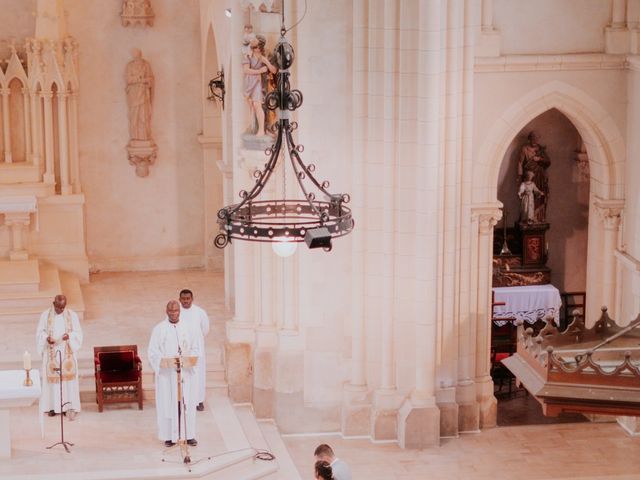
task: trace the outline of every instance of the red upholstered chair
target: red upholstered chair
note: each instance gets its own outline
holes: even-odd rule
[[[96,400],[98,404],[99,411],[102,412],[105,403],[138,402],[139,409],[143,410],[142,383],[142,363],[137,353],[137,345],[124,345],[120,346],[94,346],[94,357],[96,392]]]

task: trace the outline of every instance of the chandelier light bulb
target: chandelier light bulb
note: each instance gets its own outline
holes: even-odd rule
[[[272,243],[272,248],[274,252],[280,257],[285,258],[290,256],[294,254],[297,248],[297,243],[289,239],[281,239],[283,240],[276,241]]]

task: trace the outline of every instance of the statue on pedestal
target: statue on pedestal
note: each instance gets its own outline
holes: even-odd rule
[[[534,203],[533,212],[527,209],[525,213],[521,207],[521,216],[520,221],[526,223],[546,223],[546,210],[549,191],[547,170],[551,162],[546,152],[546,148],[538,143],[538,136],[532,131],[528,136],[528,143],[522,147],[518,163],[518,182],[520,182],[520,191],[525,184],[525,189],[533,191],[526,197],[527,201],[532,197]],[[532,187],[528,186],[527,182],[532,182],[536,190]],[[519,190],[518,196],[523,200],[523,195]],[[528,175],[529,171],[533,175]]]
[[[243,58],[243,68],[245,76],[244,81],[244,95],[249,106],[251,119],[251,124],[247,132],[261,137],[265,137],[265,113],[263,107],[265,93],[263,83],[263,75],[269,72],[276,73],[277,70],[265,55],[264,47],[266,41],[261,42],[259,38],[251,39],[249,46],[251,53]]]
[[[132,51],[133,58],[126,66],[126,87],[130,140],[127,146],[130,163],[136,166],[136,174],[141,177],[146,177],[149,172],[149,166],[155,162],[157,148],[152,138],[151,127],[152,105],[154,89],[154,77],[149,63],[143,58],[140,50],[135,47]]]

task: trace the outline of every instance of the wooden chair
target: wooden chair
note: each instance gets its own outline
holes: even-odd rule
[[[104,403],[138,402],[138,409],[143,410],[142,381],[142,364],[137,352],[137,345],[124,345],[120,346],[94,346],[94,353],[95,379],[96,385],[96,400],[100,412],[102,412]]]
[[[496,302],[493,293],[492,295],[491,343],[490,357],[491,365],[491,374],[492,378],[499,386],[499,391],[501,391],[505,382],[507,383],[509,394],[512,390],[513,376],[509,370],[502,364],[501,360],[512,355],[516,352],[517,344],[517,326],[514,324],[515,318],[503,318],[497,319],[493,318],[494,307],[505,305],[505,302]],[[500,326],[496,325],[495,321],[507,322]]]
[[[585,316],[586,296],[586,292],[565,292],[561,293],[562,305],[560,320],[560,329],[563,330],[567,327],[575,313],[584,317]]]

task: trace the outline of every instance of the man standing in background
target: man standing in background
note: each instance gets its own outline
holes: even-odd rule
[[[179,298],[181,306],[180,318],[184,322],[193,330],[199,342],[199,352],[200,352],[196,369],[198,380],[198,402],[197,411],[204,411],[204,404],[206,393],[206,356],[204,339],[210,331],[210,321],[206,312],[200,307],[193,303],[193,294],[191,290],[187,289],[180,290]]]

